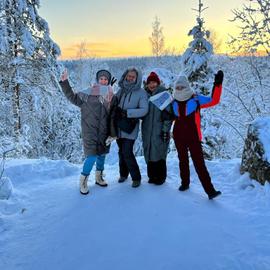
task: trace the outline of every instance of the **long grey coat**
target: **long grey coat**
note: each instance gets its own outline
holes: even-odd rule
[[[148,110],[148,98],[147,94],[145,90],[141,88],[142,82],[142,76],[141,71],[137,70],[138,75],[136,84],[130,89],[124,89],[124,83],[128,70],[126,70],[122,76],[119,82],[120,89],[116,95],[118,99],[118,107],[122,108],[123,110],[127,110],[127,118],[141,118],[147,114]],[[139,129],[139,121],[132,133],[130,134],[127,133],[118,129],[118,138],[124,138],[133,140],[137,140]]]
[[[162,111],[157,108],[152,102],[149,102],[149,111],[147,115],[143,118],[142,125],[142,135],[143,143],[144,155],[146,162],[153,161],[166,160],[168,150],[169,142],[163,142],[161,135],[162,131],[165,132],[169,132],[171,128],[172,122],[167,120],[162,122]],[[167,90],[160,86],[152,93],[149,91],[147,91],[149,99],[153,95],[158,94]]]
[[[92,155],[100,155],[105,154],[109,152],[109,147],[104,143],[110,134],[110,127],[111,129],[110,120],[110,111],[109,107],[101,103],[98,96],[93,96],[83,92],[74,93],[67,79],[64,81],[59,83],[65,95],[71,103],[81,108],[81,122],[82,134],[84,153],[86,157]]]

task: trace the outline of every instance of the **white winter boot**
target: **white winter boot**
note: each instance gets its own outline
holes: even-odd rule
[[[81,175],[80,178],[80,193],[84,195],[87,195],[89,192],[88,186],[87,184],[89,176],[87,176]]]
[[[104,179],[103,177],[104,175],[103,176],[103,171],[96,171],[95,178],[97,186],[98,185],[102,187],[107,187],[108,185]]]

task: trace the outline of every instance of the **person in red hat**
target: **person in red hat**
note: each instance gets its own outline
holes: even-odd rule
[[[166,161],[168,150],[170,138],[170,132],[172,121],[168,120],[163,121],[162,116],[162,111],[156,106],[151,102],[149,102],[149,110],[147,115],[143,118],[142,125],[142,135],[144,154],[145,160],[147,164],[147,171],[149,179],[149,183],[160,185],[164,183],[166,179],[167,175],[167,170]],[[154,96],[163,92],[167,90],[162,86],[161,87],[161,82],[158,76],[155,72],[151,72],[147,79],[146,84],[146,89],[149,99]]]

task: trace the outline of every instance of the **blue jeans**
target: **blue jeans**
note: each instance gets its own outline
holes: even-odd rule
[[[96,161],[96,170],[98,171],[102,171],[104,170],[104,166],[105,160],[106,155],[92,155],[90,156],[89,156],[85,159],[83,167],[82,175],[86,176],[90,175],[90,173]]]

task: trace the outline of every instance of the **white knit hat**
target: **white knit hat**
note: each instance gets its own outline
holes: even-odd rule
[[[194,93],[190,86],[189,82],[186,76],[182,75],[180,75],[176,81],[175,83],[175,87],[173,95],[174,98],[179,101],[185,101],[191,98]],[[181,87],[181,90],[178,90],[177,87]]]

